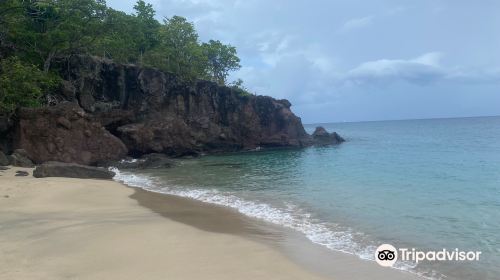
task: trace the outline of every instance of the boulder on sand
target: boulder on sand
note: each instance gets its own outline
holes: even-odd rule
[[[30,168],[35,166],[29,157],[27,152],[23,149],[16,149],[9,157],[9,164],[17,167],[21,167]]]
[[[25,171],[16,171],[15,177],[16,176],[23,176],[21,177],[29,176],[29,172]]]
[[[115,173],[104,168],[94,167],[70,163],[54,162],[46,162],[39,166],[37,166],[33,172],[33,176],[37,178],[52,177],[66,177],[71,178],[94,179],[112,179],[115,175]]]
[[[5,154],[1,151],[0,152],[0,166],[5,166],[9,165],[9,161]]]

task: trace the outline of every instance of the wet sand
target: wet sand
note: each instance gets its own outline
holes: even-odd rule
[[[265,244],[278,251],[297,264],[322,276],[326,279],[342,279],[363,280],[367,279],[380,280],[387,279],[416,280],[421,278],[409,273],[393,269],[380,267],[375,262],[362,260],[353,255],[332,251],[320,245],[315,244],[310,241],[301,233],[291,230],[263,221],[244,216],[233,209],[205,203],[186,198],[163,194],[154,193],[137,188],[131,198],[137,200],[140,205],[146,207],[167,218],[210,232],[228,234],[235,234]]]

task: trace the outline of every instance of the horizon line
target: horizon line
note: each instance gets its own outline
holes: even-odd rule
[[[496,117],[500,117],[500,115],[481,115],[477,116],[473,116],[455,117],[432,117],[428,118],[400,119],[392,119],[374,120],[370,120],[348,121],[340,121],[326,122],[322,122],[304,123],[304,125],[313,125],[321,124],[342,123],[351,123],[372,122],[377,122],[398,121],[402,121],[423,120],[429,120],[450,119],[454,119],[475,118],[485,118]]]

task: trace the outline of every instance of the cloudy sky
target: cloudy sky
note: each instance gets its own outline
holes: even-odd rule
[[[157,11],[158,19],[180,14],[195,23],[201,40],[217,39],[236,46],[243,65],[241,70],[233,74],[232,79],[241,78],[252,92],[291,100],[293,111],[303,118],[304,123],[470,116],[500,115],[500,1],[489,0],[307,0],[150,0]],[[108,6],[131,13],[135,0],[108,0]]]

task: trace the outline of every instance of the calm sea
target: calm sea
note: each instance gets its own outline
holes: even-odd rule
[[[411,271],[434,279],[500,279],[500,117],[471,118],[343,123],[320,124],[330,131],[336,131],[348,140],[341,145],[332,147],[313,147],[304,149],[263,151],[204,157],[180,161],[178,167],[147,172],[137,176],[125,173],[118,174],[119,179],[135,186],[235,208],[244,214],[300,231],[313,242],[335,250],[355,254],[364,259],[372,259],[376,247],[383,243],[422,250],[460,249],[483,252],[478,262],[449,262],[397,263],[398,268]],[[306,125],[307,132],[313,132],[315,125]]]

